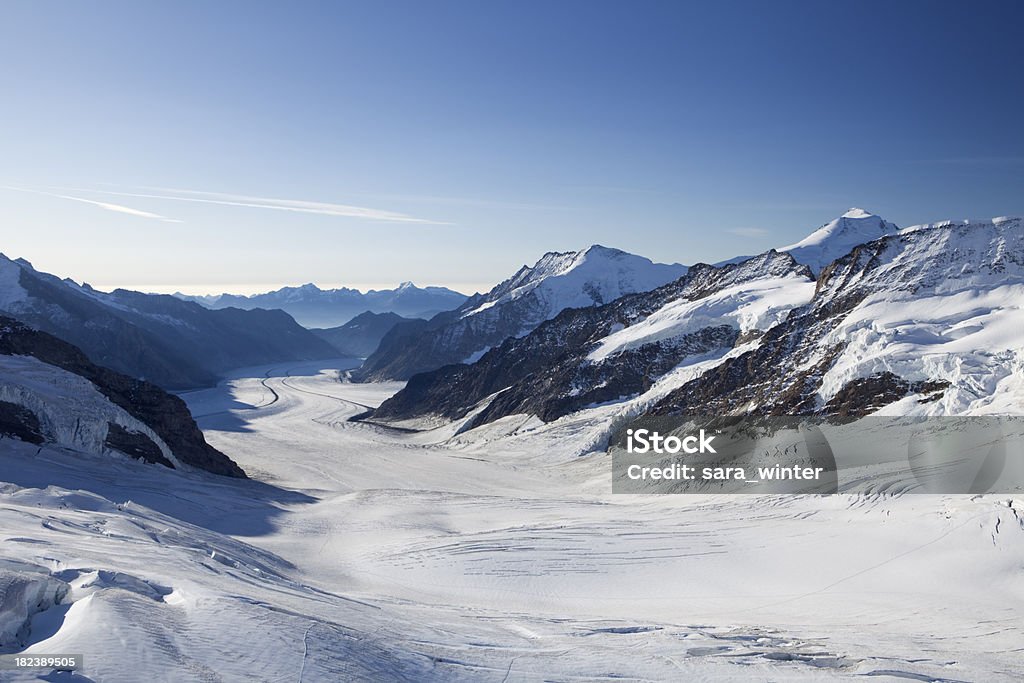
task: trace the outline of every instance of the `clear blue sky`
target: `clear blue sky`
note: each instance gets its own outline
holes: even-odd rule
[[[390,285],[406,280],[471,290],[489,286],[549,250],[569,250],[600,242],[669,262],[713,261],[794,241],[851,206],[862,206],[900,224],[1024,213],[1024,53],[1018,43],[1024,2],[385,2],[7,2],[0,7],[0,186],[0,215],[0,250],[55,273],[98,284],[210,290],[265,289],[287,283]]]

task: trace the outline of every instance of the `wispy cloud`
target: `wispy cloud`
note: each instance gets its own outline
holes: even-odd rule
[[[739,228],[726,229],[726,232],[740,236],[753,238],[766,236],[770,234],[770,231],[766,229],[754,227],[743,227]]]
[[[928,159],[918,159],[909,161],[909,163],[916,164],[929,164],[963,166],[1002,166],[1024,164],[1024,157],[1018,156],[976,156],[974,157],[959,157]]]
[[[167,217],[162,215],[108,202],[103,202],[74,196],[24,188],[8,186],[2,186],[4,189],[21,192],[26,192],[55,198],[83,203],[98,207],[106,210],[142,218],[153,219],[173,223],[180,223],[181,221],[177,219]]]
[[[261,197],[224,193],[164,188],[158,188],[143,192],[134,192],[75,188],[73,191],[90,192],[113,196],[163,200],[284,211],[388,222],[442,225],[450,225],[450,223],[411,216],[404,213],[365,207],[343,204],[302,200]]]
[[[374,200],[454,206],[465,206],[479,208],[507,210],[542,211],[567,211],[576,210],[576,207],[559,205],[497,200],[492,199],[430,195],[398,194],[366,194],[365,197]]]

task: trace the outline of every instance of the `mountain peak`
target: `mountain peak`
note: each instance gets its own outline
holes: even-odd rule
[[[900,229],[895,224],[887,221],[878,216],[860,208],[851,208],[845,213],[816,230],[800,241],[790,245],[778,248],[778,251],[789,252],[798,262],[808,266],[815,274],[837,258],[841,257],[857,246],[885,236],[897,233]]]
[[[875,215],[861,208],[853,207],[841,216],[841,218],[852,218],[856,219],[873,217]]]
[[[628,253],[621,250],[604,246],[599,244],[594,244],[582,251],[583,254],[603,255],[614,256]]]

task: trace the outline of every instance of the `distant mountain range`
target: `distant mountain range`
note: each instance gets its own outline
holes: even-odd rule
[[[414,320],[390,312],[378,313],[367,311],[357,316],[343,325],[337,327],[324,329],[314,328],[312,332],[335,348],[340,356],[363,358],[367,357],[377,349],[384,336],[400,323],[410,322]]]
[[[118,289],[108,294],[36,270],[25,259],[11,260],[0,254],[0,312],[76,345],[95,363],[152,382],[167,389],[185,389],[213,385],[225,371],[239,367],[287,361],[324,359],[338,356],[338,352],[326,342],[296,323],[287,313],[277,310],[210,309],[166,295],[153,295]]]
[[[879,411],[901,414],[965,414],[1019,412],[1024,396],[1024,252],[1024,220],[1016,218],[925,225],[902,229],[861,209],[853,209],[794,245],[715,266],[696,264],[678,279],[650,291],[627,295],[605,305],[566,309],[525,333],[511,334],[484,354],[411,375],[407,386],[373,412],[376,421],[428,424],[462,419],[466,429],[512,415],[532,415],[548,422],[584,408],[620,404],[624,414],[731,414],[740,413],[861,415]],[[408,335],[404,368],[434,364],[440,358],[422,336]],[[397,326],[363,367],[371,378],[378,355],[403,356],[387,347],[403,326]],[[425,332],[444,339],[446,325]]]
[[[306,328],[330,328],[342,325],[363,312],[391,313],[410,318],[429,318],[440,312],[455,309],[467,300],[467,295],[442,287],[418,287],[407,281],[397,288],[388,290],[370,290],[364,293],[356,289],[344,288],[323,290],[313,284],[285,288],[265,293],[248,296],[229,294],[202,296],[189,296],[178,293],[177,298],[195,302],[212,309],[232,307],[247,310],[259,308],[284,310]]]
[[[523,336],[564,309],[605,304],[627,294],[650,290],[678,278],[686,272],[686,266],[654,263],[649,259],[598,245],[576,252],[549,252],[531,266],[526,266],[485,294],[474,295],[455,310],[436,315],[428,321],[414,321],[396,325],[382,340],[379,347],[365,362],[356,375],[362,381],[403,379],[453,363],[471,363],[508,338]]]

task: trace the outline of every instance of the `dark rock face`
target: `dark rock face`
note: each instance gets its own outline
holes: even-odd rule
[[[29,409],[21,405],[0,400],[0,437],[12,437],[28,443],[42,444],[45,440],[38,417]]]
[[[590,405],[621,399],[646,391],[658,378],[689,357],[732,347],[737,341],[739,330],[725,325],[711,326],[681,336],[629,349],[597,364],[586,359],[599,342],[619,327],[627,327],[649,316],[669,302],[680,299],[698,300],[725,288],[758,277],[792,275],[811,278],[806,268],[795,263],[790,256],[772,251],[741,263],[718,267],[698,263],[682,278],[649,292],[627,295],[603,306],[565,310],[524,337],[508,339],[471,365],[452,365],[411,377],[406,387],[374,411],[373,419],[399,420],[431,414],[454,420],[465,416],[492,394],[497,394],[469,425],[478,426],[515,413],[530,413],[548,422]]]
[[[165,457],[158,446],[145,434],[129,431],[117,424],[108,422],[108,432],[105,441],[106,446],[132,457],[150,463],[159,464],[173,469],[173,464]]]
[[[390,312],[380,313],[366,311],[341,326],[325,329],[312,329],[311,332],[330,344],[343,357],[365,358],[376,351],[385,335],[397,325],[414,320]]]
[[[474,419],[470,427],[488,423],[505,416],[522,413],[535,415],[544,421],[548,422],[590,406],[626,399],[647,391],[658,378],[689,357],[731,347],[737,339],[737,330],[729,325],[711,327],[664,342],[648,344],[619,354],[613,363],[583,364],[572,354],[553,366],[531,374],[497,395]]]
[[[232,460],[208,444],[193,419],[184,401],[149,382],[135,379],[93,363],[77,348],[47,333],[32,329],[18,321],[0,315],[0,354],[31,356],[39,360],[85,378],[94,384],[101,393],[132,416],[150,427],[167,445],[178,459],[187,464],[216,474],[244,478],[245,474]]]
[[[830,399],[821,412],[826,415],[860,417],[871,413],[880,408],[914,394],[933,394],[924,402],[938,398],[939,392],[949,387],[950,383],[946,381],[934,381],[912,382],[903,379],[888,371],[863,378],[856,379],[849,382]]]
[[[27,292],[28,298],[13,304],[4,313],[77,346],[94,362],[132,376],[145,378],[167,389],[186,389],[215,384],[220,374],[232,368],[284,361],[318,360],[337,356],[337,352],[327,343],[299,325],[283,311],[225,309],[213,310],[169,296],[118,290],[108,294],[70,284],[50,275],[36,271],[26,262],[8,260],[0,255],[0,268],[18,268],[19,286]]]

